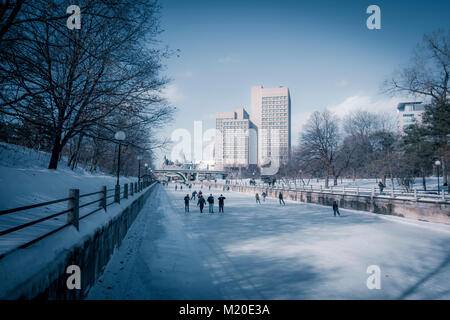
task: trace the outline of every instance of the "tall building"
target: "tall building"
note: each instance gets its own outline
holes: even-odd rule
[[[216,126],[215,157],[215,170],[221,170],[228,168],[247,168],[252,164],[256,164],[256,143],[257,145],[256,129],[254,125],[249,119],[249,115],[243,107],[232,112],[216,112]]]
[[[422,116],[425,110],[425,105],[420,102],[406,102],[404,103],[399,103],[397,107],[398,119],[398,130],[399,134],[403,135],[406,127],[415,123],[422,123]]]
[[[264,88],[261,86],[253,86],[251,90],[251,118],[258,130],[258,166],[264,165],[275,160],[285,164],[290,158],[291,150],[291,103],[289,91],[288,87],[270,88]]]

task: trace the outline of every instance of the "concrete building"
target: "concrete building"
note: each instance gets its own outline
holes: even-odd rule
[[[422,123],[422,116],[425,110],[425,105],[420,102],[405,102],[403,103],[399,103],[397,107],[398,119],[398,131],[400,135],[404,135],[404,130],[406,127],[415,123]]]
[[[243,107],[232,112],[216,112],[216,136],[214,157],[216,170],[222,170],[226,168],[247,168],[251,165],[257,163],[257,137],[256,128],[249,118],[249,115]]]
[[[251,90],[251,118],[258,131],[258,165],[259,167],[275,160],[279,161],[280,164],[285,163],[290,159],[291,151],[291,103],[289,91],[288,87],[270,88],[264,88],[261,86],[253,86]]]

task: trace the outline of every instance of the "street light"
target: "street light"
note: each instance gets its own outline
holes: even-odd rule
[[[142,155],[138,155],[137,157],[138,163],[138,182],[140,182],[140,176],[141,178],[140,169],[141,160],[143,159]]]
[[[119,146],[118,155],[118,162],[117,177],[117,181],[116,185],[119,186],[120,165],[120,161],[121,145],[121,141],[124,141],[126,137],[126,135],[123,131],[119,131],[117,132],[116,132],[114,137],[118,142]]]
[[[148,175],[147,177],[148,173],[148,165],[146,162],[144,165],[146,170],[145,171],[144,175],[145,177],[145,181],[148,181]]]
[[[438,194],[440,193],[440,189],[439,174],[439,167],[441,164],[441,163],[438,159],[436,162],[435,160],[435,164],[437,169],[438,187]]]

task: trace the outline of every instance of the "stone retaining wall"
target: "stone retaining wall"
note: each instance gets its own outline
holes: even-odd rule
[[[256,193],[261,194],[264,190],[269,197],[273,197],[277,198],[280,190],[283,194],[284,199],[308,203],[312,203],[331,207],[334,200],[338,202],[340,208],[352,209],[380,214],[393,215],[408,218],[441,223],[450,224],[450,204],[442,201],[416,200],[418,201],[380,196],[373,197],[365,195],[357,195],[321,192],[315,191],[291,191],[276,189],[267,189],[259,187],[231,185],[225,185],[230,187],[230,190],[237,192],[242,192],[254,195]],[[222,189],[224,185],[212,184],[212,188]]]

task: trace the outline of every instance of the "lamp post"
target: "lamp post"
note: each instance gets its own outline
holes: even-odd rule
[[[144,164],[145,170],[145,174],[144,172],[145,180],[143,181],[148,181],[148,164],[146,163]]]
[[[435,162],[436,167],[437,171],[438,185],[438,195],[440,192],[440,187],[439,176],[440,172],[439,171],[439,167],[441,164],[442,163],[438,160],[436,161]]]
[[[119,145],[118,156],[118,160],[117,177],[117,181],[116,185],[119,186],[120,165],[121,144],[121,141],[124,141],[126,137],[125,133],[122,131],[117,131],[114,137],[117,140]]]
[[[141,176],[140,171],[140,167],[141,161],[143,157],[140,155],[137,156],[138,164],[138,183],[140,183],[140,178]]]

